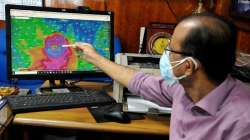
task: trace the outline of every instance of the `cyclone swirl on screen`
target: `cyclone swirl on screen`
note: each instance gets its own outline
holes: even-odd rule
[[[90,71],[96,69],[93,65],[82,59],[80,52],[70,47],[62,47],[62,45],[74,44],[76,42],[84,42],[92,44],[99,53],[107,58],[111,57],[110,56],[110,39],[104,36],[109,36],[110,32],[110,27],[108,23],[104,21],[73,20],[62,19],[44,18],[31,17],[27,18],[12,18],[11,31],[12,63],[12,67],[13,71],[19,71],[46,70],[62,70],[85,71]]]

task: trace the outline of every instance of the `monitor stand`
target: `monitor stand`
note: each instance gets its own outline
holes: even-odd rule
[[[82,88],[78,86],[72,85],[67,84],[65,80],[57,80],[60,82],[56,82],[56,80],[47,80],[50,82],[44,86],[40,87],[40,91],[42,94],[45,93],[65,93],[74,92],[81,91],[82,89]]]

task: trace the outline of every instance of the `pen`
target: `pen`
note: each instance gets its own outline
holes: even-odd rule
[[[69,47],[76,48],[76,45],[74,44],[70,44],[68,45],[62,45],[62,47]]]
[[[68,44],[66,45],[62,45],[62,47],[69,47],[76,48],[78,46],[75,44]],[[91,44],[87,43],[82,42],[77,44],[84,45],[89,45]]]

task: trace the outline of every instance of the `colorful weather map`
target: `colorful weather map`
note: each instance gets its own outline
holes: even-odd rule
[[[110,33],[111,29],[108,21],[77,20],[73,20],[48,18],[39,18],[35,17],[29,18],[18,18],[12,17],[11,22],[11,35],[12,71],[36,71],[59,70],[82,71],[91,71],[96,70],[96,67],[82,59],[81,54],[73,48],[67,47],[62,47],[62,45],[74,44],[76,42],[84,42],[92,44],[99,53],[107,58],[111,57],[110,56]]]

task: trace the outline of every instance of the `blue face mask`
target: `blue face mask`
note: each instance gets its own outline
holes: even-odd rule
[[[188,59],[190,59],[194,62],[195,68],[196,70],[198,66],[196,61],[191,57],[187,57],[181,60],[177,61],[170,62],[169,55],[169,53],[171,52],[167,51],[166,52],[165,51],[161,57],[160,62],[160,68],[161,74],[166,81],[169,85],[172,85],[176,83],[179,83],[179,80],[184,78],[187,76],[185,75],[178,77],[176,77],[173,72],[173,68],[174,68],[178,66],[184,62]],[[172,64],[176,64],[174,66],[170,65]]]

